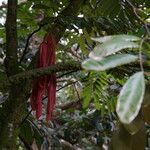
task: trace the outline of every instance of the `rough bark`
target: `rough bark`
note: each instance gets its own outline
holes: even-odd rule
[[[8,0],[7,19],[6,17],[6,56],[5,63],[7,76],[10,76],[16,74],[18,69],[17,54],[17,43],[18,45],[17,36],[17,21],[16,23],[17,15],[17,0]]]
[[[41,68],[33,69],[28,71],[17,74],[13,76],[9,77],[9,81],[12,83],[17,83],[21,81],[21,80],[28,79],[34,79],[35,77],[39,77],[44,75],[48,75],[52,73],[55,73],[65,71],[77,71],[82,69],[81,67],[81,63],[76,61],[68,61],[65,63],[58,63],[55,65],[49,66],[51,67]]]

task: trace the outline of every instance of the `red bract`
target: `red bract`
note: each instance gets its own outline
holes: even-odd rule
[[[37,119],[41,116],[42,112],[42,98],[46,90],[47,90],[48,95],[47,112],[46,120],[48,121],[48,120],[52,119],[52,114],[55,106],[56,96],[56,74],[54,73],[46,76],[36,78],[33,82],[33,87],[31,97],[31,104],[32,110],[35,110]],[[44,40],[41,44],[39,50],[38,61],[37,68],[45,67],[56,64],[55,63],[56,43],[56,42],[54,38],[51,34],[47,34],[44,39]]]

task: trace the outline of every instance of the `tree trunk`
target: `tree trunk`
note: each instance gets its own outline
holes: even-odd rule
[[[1,140],[0,141],[0,149],[4,149],[3,148],[15,150],[17,149],[16,146],[17,139],[19,132],[20,126],[21,120],[22,122],[22,117],[23,117],[26,105],[25,103],[26,101],[26,96],[29,92],[28,88],[27,90],[23,87],[27,87],[26,84],[27,83],[21,83],[17,85],[11,85],[9,93],[10,93],[9,98],[4,104],[0,112],[0,131],[1,131],[0,135],[0,139],[3,139]]]
[[[19,91],[20,91],[17,85],[11,85],[9,88],[9,97],[8,99],[2,107],[0,111],[0,132],[1,130],[0,137],[0,148],[3,149],[16,149],[16,142],[17,136],[16,123],[18,118],[14,115],[16,115],[17,108],[16,110],[17,105],[16,105],[19,99]],[[6,73],[8,77],[18,73],[17,48],[17,21],[16,23],[17,15],[17,0],[8,0],[7,10],[6,27],[6,52],[5,67]],[[23,114],[21,113],[19,112],[19,114]]]

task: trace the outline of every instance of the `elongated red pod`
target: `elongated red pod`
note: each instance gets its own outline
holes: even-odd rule
[[[46,76],[42,76],[44,77],[39,77],[38,80],[38,91],[37,96],[36,100],[37,98],[36,111],[36,117],[39,118],[41,116],[42,112],[42,100],[44,93],[46,89],[45,87],[46,85]],[[42,67],[46,67],[47,65],[46,59],[48,51],[47,44],[48,43],[45,42],[41,43],[40,48],[38,60],[38,68]]]
[[[48,96],[47,111],[46,119],[47,121],[52,119],[52,117],[56,101],[56,74],[54,73],[52,74],[47,77],[48,81],[47,81],[48,83],[47,88],[48,92]],[[56,52],[56,42],[54,38],[50,33],[47,37],[47,44],[49,53],[48,53],[49,55],[47,60],[48,64],[48,66],[53,65],[55,64]]]
[[[32,110],[36,110],[36,117],[39,118],[41,116],[42,112],[42,98],[45,90],[46,80],[46,76],[42,77],[36,78],[34,82],[33,81],[33,86],[31,98],[31,104]],[[47,51],[48,53],[47,49],[47,45],[44,41],[43,43],[41,43],[39,50],[38,61],[37,68],[44,67],[48,66],[47,65],[46,62]]]
[[[52,119],[52,117],[56,101],[56,75],[55,74],[51,74],[49,78],[48,87],[48,97],[47,110],[47,114],[46,119],[47,121]]]
[[[41,116],[42,112],[42,98],[44,94],[45,90],[47,90],[48,96],[47,108],[46,113],[46,119],[47,121],[52,119],[52,116],[56,101],[56,74],[54,73],[47,76],[40,77],[35,79],[35,80],[33,83],[33,88],[31,98],[31,105],[32,109],[36,111],[36,117],[38,118]],[[39,54],[38,59],[37,68],[50,66],[55,64],[56,42],[53,36],[49,33],[47,34],[46,34],[43,41],[40,46],[39,50]]]
[[[33,82],[33,86],[31,96],[31,106],[32,110],[34,110],[35,112],[36,108],[36,99],[37,101],[36,97],[38,89],[38,84],[37,80],[34,80]]]

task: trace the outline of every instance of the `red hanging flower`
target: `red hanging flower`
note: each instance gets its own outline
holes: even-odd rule
[[[52,114],[55,106],[56,98],[56,74],[54,73],[47,76],[40,77],[36,78],[33,82],[33,87],[31,97],[31,104],[32,110],[35,110],[37,119],[41,116],[42,112],[42,98],[46,90],[47,90],[48,96],[48,100],[46,114],[46,119],[47,121],[52,119]],[[55,63],[56,47],[56,42],[54,38],[51,34],[46,34],[45,38],[44,39],[39,48],[39,52],[38,59],[37,68],[45,67],[56,64]]]

